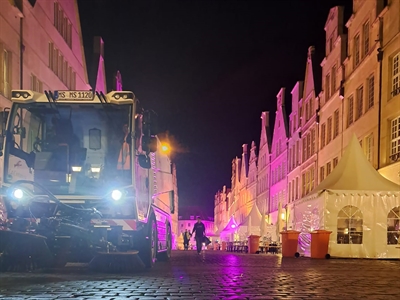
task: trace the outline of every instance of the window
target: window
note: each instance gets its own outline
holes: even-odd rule
[[[393,97],[399,94],[400,94],[400,68],[399,64],[400,58],[400,53],[393,57],[392,62],[392,95]]]
[[[299,187],[298,182],[298,178],[297,176],[295,180],[296,184],[295,191],[295,196],[297,200],[298,198],[298,191]]]
[[[307,144],[307,159],[309,159],[311,155],[311,140],[310,133],[306,135],[308,136],[306,138]]]
[[[304,196],[306,192],[306,184],[305,173],[303,173],[302,176],[302,196]]]
[[[391,209],[388,215],[387,220],[387,244],[390,245],[396,245],[400,244],[400,206]]]
[[[0,94],[1,94],[7,98],[11,97],[10,96],[11,90],[11,53],[6,50],[0,42]]]
[[[292,188],[292,184],[290,181],[289,184],[289,203],[291,200],[292,193],[292,189],[291,186]]]
[[[336,86],[336,66],[335,64],[332,68],[331,75],[332,76],[331,83],[331,88],[333,94],[335,92],[337,87]]]
[[[329,143],[332,139],[332,117],[329,117],[327,121],[327,144],[329,144]]]
[[[390,157],[392,161],[398,161],[400,157],[400,116],[391,121],[391,148]]]
[[[372,162],[373,160],[373,134],[370,134],[370,135],[366,137],[365,154],[369,162]]]
[[[305,181],[306,179],[305,188],[305,194],[308,194],[310,191],[310,173],[308,170],[305,174]]]
[[[320,182],[322,182],[325,178],[325,169],[323,165],[321,168],[320,166]]]
[[[357,207],[349,205],[344,207],[343,209],[339,211],[337,219],[337,244],[362,244],[363,230],[363,215],[360,209]]]
[[[315,131],[316,133],[315,129],[312,129],[311,132],[311,155],[314,155],[315,154],[316,140],[316,136]]]
[[[324,146],[325,148],[326,140],[326,125],[324,122],[321,127],[321,150]]]
[[[371,75],[368,79],[368,96],[367,107],[366,109],[368,110],[374,106],[374,75]]]
[[[348,116],[347,125],[350,126],[354,121],[354,97],[352,96],[351,95],[348,99]]]
[[[369,41],[370,43],[369,34],[369,22],[366,22],[363,26],[363,57],[365,57],[369,52]]]
[[[358,66],[360,63],[360,36],[361,35],[357,34],[354,39],[354,67]]]
[[[61,6],[58,2],[54,2],[54,25],[65,41],[70,48],[72,47],[72,25],[68,18],[66,16]]]
[[[331,85],[330,78],[330,74],[327,74],[326,76],[325,83],[325,87],[326,91],[325,95],[326,101],[328,101],[331,95],[330,88],[330,83]]]
[[[307,158],[306,153],[307,147],[306,142],[306,138],[303,138],[302,141],[303,155],[302,153],[303,162],[305,162]]]
[[[295,149],[296,155],[295,153],[296,161],[296,166],[300,165],[300,161],[299,156],[300,158],[299,152],[300,150],[299,141],[296,141],[296,145]]]
[[[357,99],[356,116],[356,120],[360,118],[362,116],[363,112],[363,86],[360,86],[357,90]]]
[[[31,76],[31,90],[41,93],[43,93],[43,83],[39,80],[38,79],[33,73]]]
[[[331,173],[332,169],[332,167],[331,162],[328,162],[326,166],[327,168],[326,167],[327,171],[327,175],[326,173],[327,176]]]
[[[309,102],[306,102],[306,107],[305,111],[306,109],[305,114],[306,122],[310,119],[309,108]]]
[[[315,173],[314,168],[315,167],[311,168],[310,173],[310,190],[311,192],[314,188],[315,184]]]
[[[333,139],[335,139],[339,134],[339,110],[336,110],[334,113],[334,124],[333,135]]]
[[[337,166],[338,162],[338,157],[335,157],[333,160],[333,168],[335,168]]]
[[[301,105],[299,109],[298,122],[298,127],[300,128],[302,124],[302,107]]]

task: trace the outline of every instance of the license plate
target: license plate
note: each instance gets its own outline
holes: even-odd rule
[[[60,101],[79,100],[93,100],[94,96],[93,92],[91,91],[55,91],[55,100]]]

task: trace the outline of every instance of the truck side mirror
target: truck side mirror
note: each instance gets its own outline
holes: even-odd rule
[[[147,153],[151,152],[153,153],[157,151],[157,138],[153,136],[151,136],[149,137],[144,135],[142,138],[142,150],[146,152]]]
[[[149,169],[151,168],[151,164],[150,159],[147,155],[138,155],[138,160],[139,164],[142,168]]]
[[[147,134],[151,136],[154,136],[158,134],[157,114],[153,111],[152,110],[148,110],[143,113],[143,130],[144,134]]]

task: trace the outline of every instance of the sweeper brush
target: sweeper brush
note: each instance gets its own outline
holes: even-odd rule
[[[117,252],[103,253],[99,253],[90,261],[89,266],[90,270],[98,272],[111,273],[128,273],[140,270],[146,267],[145,265],[138,255],[138,251],[129,251],[127,252]]]
[[[46,243],[46,237],[40,235],[21,232],[8,230],[0,230],[0,271],[30,271],[47,267],[50,265],[53,257]]]

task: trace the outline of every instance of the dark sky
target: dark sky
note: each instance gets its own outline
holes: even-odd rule
[[[310,45],[314,45],[321,61],[324,55],[325,32],[324,25],[330,8],[337,5],[345,5],[347,17],[351,12],[352,0],[312,0],[246,1],[210,0],[206,1],[98,0],[78,0],[87,61],[91,62],[93,36],[100,35],[105,43],[105,64],[108,78],[118,69],[122,75],[124,89],[133,91],[145,108],[150,108],[158,112],[160,132],[168,133],[176,153],[174,159],[177,165],[180,205],[201,205],[209,215],[213,215],[214,194],[225,185],[230,186],[231,162],[234,157],[241,155],[242,144],[254,141],[259,144],[261,111],[270,110],[273,116],[276,109],[276,95],[281,87],[286,87],[289,94],[297,80],[304,80],[307,50]]]

